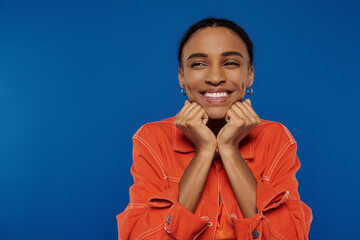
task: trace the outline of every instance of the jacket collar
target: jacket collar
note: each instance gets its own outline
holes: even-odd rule
[[[173,124],[172,126],[173,128],[173,150],[179,152],[186,153],[191,152],[195,152],[195,147],[193,143]],[[254,155],[254,139],[252,134],[251,133],[241,141],[239,145],[239,150],[243,158],[248,160],[253,159]]]

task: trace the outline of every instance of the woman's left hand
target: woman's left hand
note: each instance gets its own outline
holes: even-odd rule
[[[237,149],[239,144],[241,140],[247,136],[251,131],[253,129],[260,123],[260,119],[253,109],[251,105],[251,101],[247,98],[243,103],[239,102],[234,103],[231,107],[227,112],[226,117],[227,124],[221,129],[217,137],[217,146],[219,150],[224,147],[229,147]]]

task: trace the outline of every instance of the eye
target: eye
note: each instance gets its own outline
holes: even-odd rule
[[[240,66],[240,64],[236,62],[231,61],[229,62],[224,63],[224,65],[231,65],[236,66]]]
[[[193,68],[197,67],[197,68],[201,67],[206,66],[206,63],[202,62],[193,62],[195,63],[191,63],[191,66],[190,64],[191,68]]]

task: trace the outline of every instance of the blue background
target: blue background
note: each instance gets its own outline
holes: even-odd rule
[[[285,123],[298,142],[298,153],[302,166],[297,175],[301,197],[313,210],[314,218],[310,233],[310,239],[339,239],[354,238],[358,235],[359,197],[358,177],[359,167],[359,116],[358,97],[359,87],[360,27],[359,2],[351,1],[137,1],[0,1],[0,239],[117,239],[116,215],[123,211],[129,201],[128,188],[133,182],[130,174],[132,145],[131,137],[142,124],[175,115],[181,108],[185,99],[180,93],[177,76],[177,46],[183,33],[190,25],[204,17],[213,16],[230,18],[244,27],[254,42],[255,50],[255,76],[254,93],[251,97],[253,106],[261,118]]]

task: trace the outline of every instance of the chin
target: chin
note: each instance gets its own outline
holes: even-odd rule
[[[211,119],[224,119],[226,115],[226,112],[228,111],[211,111],[211,110],[207,112],[208,117]]]

